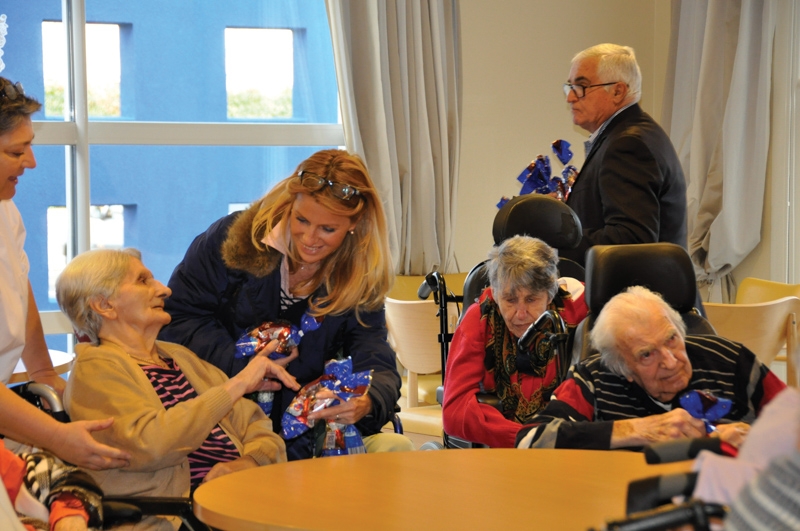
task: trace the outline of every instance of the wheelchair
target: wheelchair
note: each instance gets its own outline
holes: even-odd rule
[[[103,503],[103,528],[108,529],[125,524],[133,524],[141,521],[143,517],[152,515],[165,516],[176,516],[180,518],[182,523],[181,531],[212,531],[212,528],[203,523],[194,515],[191,498],[165,497],[120,497],[104,496]],[[46,412],[60,422],[69,422],[70,420],[57,393],[48,385],[32,382],[27,382],[9,388],[21,397],[38,408]]]
[[[597,317],[605,304],[615,295],[632,286],[641,285],[661,295],[683,318],[688,334],[716,335],[716,331],[707,319],[697,292],[696,279],[691,259],[685,249],[672,243],[662,243],[606,245],[593,246],[587,251],[585,289],[585,299],[588,309],[588,316],[576,327],[572,362],[577,363],[593,353],[589,341],[589,334]]]
[[[698,472],[687,472],[654,476],[631,481],[628,487],[626,502],[626,518],[607,522],[605,529],[609,531],[660,531],[690,525],[697,531],[709,531],[714,520],[723,520],[727,514],[727,507],[691,498],[698,476]],[[647,464],[654,464],[693,459],[703,450],[719,454],[724,454],[720,439],[712,436],[698,439],[686,439],[656,443],[644,447],[644,453]],[[687,501],[677,503],[672,501],[678,496]]]
[[[563,202],[545,195],[530,194],[516,197],[504,205],[495,216],[492,231],[495,246],[514,235],[525,235],[538,238],[556,249],[571,249],[577,247],[582,237],[581,224],[575,212]],[[447,286],[444,278],[437,270],[428,274],[418,290],[418,298],[426,300],[432,292],[437,305],[440,328],[438,339],[441,346],[442,378],[444,383],[446,365],[453,334],[449,333],[448,302],[462,303],[461,317],[479,297],[482,292],[489,284],[486,268],[487,261],[483,261],[472,268],[465,280],[463,297],[452,295]],[[539,318],[519,340],[517,347],[521,351],[531,350],[540,340],[548,342],[558,363],[558,378],[560,382],[566,377],[570,364],[572,335],[558,315],[548,310]],[[463,440],[443,433],[443,446],[436,443],[426,443],[420,449],[447,448],[480,448],[484,445]],[[562,257],[559,261],[559,276],[570,276],[583,281],[585,276],[582,266],[571,260]],[[494,394],[478,393],[478,401],[500,409],[499,399]],[[441,385],[437,390],[437,403],[443,404],[444,389]]]

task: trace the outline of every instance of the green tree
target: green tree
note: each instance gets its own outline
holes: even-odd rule
[[[293,114],[292,103],[292,93],[291,88],[287,88],[278,96],[274,98],[269,98],[265,97],[259,92],[253,89],[238,93],[228,94],[228,118],[291,118]]]

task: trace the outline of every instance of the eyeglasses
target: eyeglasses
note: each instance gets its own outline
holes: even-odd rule
[[[321,189],[325,186],[329,186],[333,195],[337,198],[344,200],[348,200],[355,196],[360,195],[360,191],[352,186],[329,180],[318,175],[303,170],[297,171],[297,176],[303,184],[310,187],[313,191],[317,191]]]
[[[17,99],[17,97],[24,96],[25,94],[22,84],[19,82],[6,84],[3,89],[0,89],[0,95],[7,98],[12,101]]]
[[[569,97],[570,91],[573,92],[578,99],[582,99],[586,94],[586,89],[590,88],[595,87],[607,86],[615,84],[619,82],[608,82],[610,83],[594,84],[586,86],[576,84],[564,83],[563,90],[565,97]]]

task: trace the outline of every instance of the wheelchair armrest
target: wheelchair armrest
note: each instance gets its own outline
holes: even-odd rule
[[[53,388],[46,384],[34,382],[31,381],[9,388],[29,403],[38,408],[46,412],[59,422],[65,423],[70,421],[69,417],[63,406],[62,400]]]
[[[140,522],[143,516],[140,508],[132,504],[115,501],[103,500],[103,528],[106,529],[112,528],[120,525],[136,523]]]
[[[174,497],[150,497],[143,496],[139,497],[105,497],[103,502],[112,502],[136,506],[141,510],[142,514],[149,515],[174,516],[180,516],[188,513],[192,513],[192,502],[190,498]]]
[[[131,506],[139,510],[142,516],[154,515],[163,516],[178,516],[189,531],[207,531],[211,529],[210,527],[200,521],[193,513],[193,504],[191,498],[171,497],[143,497],[106,497],[104,500],[104,510],[107,503],[117,503],[123,505]]]
[[[693,459],[703,450],[711,451],[717,454],[723,454],[721,447],[721,439],[718,437],[703,437],[691,439],[679,439],[679,440],[656,443],[644,447],[645,460],[649,464],[655,464],[672,462],[684,460]]]
[[[477,393],[476,397],[478,402],[481,404],[485,404],[489,405],[493,407],[499,411],[502,411],[502,404],[499,398],[496,394],[492,393]]]
[[[697,481],[697,473],[693,472],[683,473],[667,474],[659,476],[654,476],[632,481],[628,485],[626,504],[626,514],[653,509],[670,502],[675,495],[691,496]]]
[[[664,531],[688,524],[695,525],[694,529],[709,529],[709,518],[724,518],[727,512],[724,506],[717,504],[705,503],[695,500],[677,505],[668,505],[652,510],[629,514],[626,519],[606,522],[605,530],[610,531]]]
[[[500,400],[495,394],[491,393],[477,393],[476,397],[478,402],[482,404],[486,404],[490,405],[499,411],[502,411],[502,405]],[[441,405],[443,404],[443,397],[444,391],[443,386],[438,386],[436,390],[436,398],[437,402]]]

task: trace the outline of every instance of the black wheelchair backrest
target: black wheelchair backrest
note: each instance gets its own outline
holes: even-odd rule
[[[545,195],[535,194],[528,194],[513,198],[504,205],[495,216],[492,229],[494,241],[496,245],[508,238],[517,235],[526,235],[540,239],[552,247],[557,248],[572,249],[579,245],[582,235],[582,229],[580,221],[576,213],[564,203],[554,198]]]
[[[643,286],[662,295],[665,301],[681,314],[691,312],[697,302],[697,292],[695,274],[691,260],[685,249],[675,244],[662,242],[658,243],[615,245],[599,245],[591,247],[587,253],[586,268],[586,302],[591,314],[598,315],[603,306],[614,296],[631,286]]]

